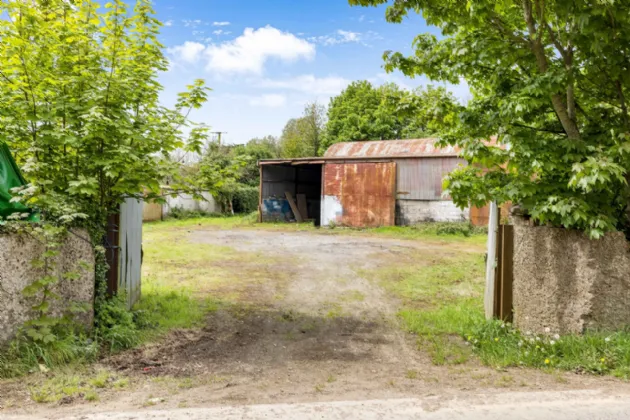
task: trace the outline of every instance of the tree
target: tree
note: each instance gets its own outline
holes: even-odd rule
[[[284,128],[280,141],[280,153],[283,158],[292,158],[318,156],[320,149],[326,124],[326,111],[325,107],[316,102],[305,104],[303,116],[299,118],[294,118],[288,121]]]
[[[265,159],[272,159],[280,157],[280,146],[277,138],[273,136],[264,136],[266,137],[252,139],[244,145],[235,147],[234,154],[247,157],[247,163],[243,170],[242,176],[239,181],[244,184],[258,188],[259,184],[259,174],[258,161]]]
[[[349,85],[339,96],[332,98],[329,106],[326,139],[322,151],[334,143],[350,141],[405,139],[428,136],[435,132],[436,126],[451,114],[456,102],[452,95],[443,88],[435,88],[430,86],[426,89],[418,88],[412,91],[402,89],[392,82],[375,88],[369,81],[357,81]]]
[[[0,137],[14,152],[30,184],[21,194],[26,203],[40,208],[48,219],[68,222],[82,217],[101,232],[105,230],[106,216],[116,211],[124,197],[158,196],[162,179],[172,176],[178,186],[183,180],[178,175],[178,164],[168,159],[168,154],[179,147],[198,152],[206,137],[208,127],[192,125],[186,118],[191,109],[198,108],[205,102],[208,89],[200,79],[180,95],[174,110],[159,105],[158,97],[162,89],[158,81],[158,72],[167,70],[168,64],[157,38],[161,24],[155,18],[149,0],[138,0],[132,11],[123,0],[113,0],[102,9],[92,0],[5,0],[0,5],[0,93]],[[182,133],[182,128],[191,127],[187,141]]]
[[[398,138],[398,128],[397,119],[382,106],[385,99],[390,102],[398,96],[399,90],[396,85],[390,85],[380,90],[367,81],[357,81],[352,83],[339,95],[331,99],[328,111],[328,121],[325,148],[335,143],[346,141],[381,140]]]
[[[628,169],[630,165],[630,120],[626,95],[630,86],[630,5],[627,1],[543,0],[485,0],[459,1],[412,0],[393,2],[386,12],[388,21],[399,23],[410,12],[421,13],[428,23],[440,28],[443,36],[439,39],[430,33],[416,36],[413,56],[389,52],[384,54],[386,70],[398,69],[408,76],[426,75],[431,79],[457,83],[464,78],[472,88],[473,100],[454,113],[452,120],[441,126],[440,133],[445,143],[459,146],[471,164],[447,177],[446,185],[457,205],[483,204],[491,200],[519,203],[537,222],[583,230],[595,238],[610,230],[628,230]],[[387,3],[387,0],[349,0],[351,4],[367,6]]]
[[[214,197],[230,214],[234,214],[234,208],[233,201],[241,185],[241,182],[246,168],[251,159],[249,156],[234,153],[234,147],[220,145],[217,143],[212,143],[199,165],[198,178],[198,182],[203,189],[211,193]]]

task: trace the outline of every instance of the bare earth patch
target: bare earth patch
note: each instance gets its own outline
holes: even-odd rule
[[[455,366],[435,366],[428,355],[418,345],[416,337],[404,331],[397,316],[401,303],[380,285],[360,274],[373,270],[395,266],[425,256],[429,258],[452,257],[460,253],[483,253],[483,246],[437,241],[393,239],[367,235],[322,234],[315,232],[287,232],[258,229],[218,229],[199,227],[186,232],[185,240],[189,245],[225,247],[245,256],[260,256],[265,264],[257,264],[255,258],[225,261],[212,257],[221,272],[229,268],[230,278],[218,283],[210,266],[208,276],[213,278],[214,286],[204,289],[220,302],[218,309],[210,314],[204,328],[172,331],[164,340],[103,360],[103,366],[130,378],[130,386],[122,392],[109,392],[97,402],[70,404],[60,407],[24,405],[11,412],[59,418],[86,412],[138,409],[154,405],[158,408],[201,407],[214,405],[384,399],[403,397],[434,397],[435,408],[450,400],[463,398],[480,399],[498,389],[519,391],[546,390],[597,389],[628,393],[630,387],[624,382],[609,378],[518,369],[498,370],[482,366],[473,359]]]

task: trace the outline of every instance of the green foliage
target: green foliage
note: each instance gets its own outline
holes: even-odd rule
[[[254,212],[258,210],[259,200],[259,187],[249,186],[245,186],[243,185],[238,187],[236,191],[233,199],[234,211],[236,213],[250,213]]]
[[[105,291],[107,265],[102,246],[107,216],[116,212],[123,199],[129,196],[159,198],[161,181],[167,180],[173,189],[195,193],[196,187],[169,155],[177,149],[197,153],[206,142],[208,127],[191,123],[187,117],[191,110],[200,108],[206,100],[208,90],[202,80],[197,80],[179,95],[173,110],[160,106],[158,74],[169,67],[158,38],[160,25],[148,0],[137,0],[132,8],[123,0],[114,0],[102,6],[93,0],[37,0],[28,2],[9,0],[0,3],[0,101],[0,141],[8,143],[30,184],[15,191],[16,198],[29,207],[40,209],[46,223],[21,230],[43,242],[46,251],[32,262],[44,275],[24,289],[24,295],[34,301],[35,318],[26,323],[21,334],[3,355],[2,371],[14,361],[18,374],[38,363],[51,365],[84,359],[103,343],[112,351],[135,345],[139,341],[138,326],[119,298],[108,300]],[[59,297],[53,292],[56,282],[74,280],[79,273],[55,274],[55,257],[67,227],[76,224],[87,226],[95,249],[96,265],[96,317],[95,340],[91,341],[76,333],[70,319],[75,305],[68,305],[66,317],[57,318],[50,315],[51,302]]]
[[[210,217],[218,217],[221,215],[208,212],[197,210],[187,210],[182,207],[175,206],[171,208],[168,214],[168,219],[174,219],[179,220],[195,218]]]
[[[127,309],[125,296],[116,296],[109,299],[104,300],[99,306],[98,316],[95,323],[96,335],[101,343],[108,348],[108,351],[115,352],[133,347],[140,343],[142,338],[140,334],[139,330],[134,321],[134,314]]]
[[[325,107],[316,102],[306,104],[302,117],[290,119],[285,126],[279,143],[280,149],[280,156],[286,158],[312,157],[317,156],[321,153],[321,147],[324,135],[326,124],[326,111]]]
[[[586,231],[594,239],[611,230],[628,230],[627,206],[630,193],[627,180],[630,163],[630,119],[626,97],[630,86],[628,71],[630,64],[630,6],[627,2],[562,0],[547,2],[537,0],[475,1],[454,1],[412,0],[394,2],[387,10],[387,21],[399,23],[408,13],[421,13],[428,23],[441,29],[441,37],[426,33],[418,35],[413,43],[414,51],[411,57],[389,51],[384,56],[388,72],[397,69],[411,77],[423,75],[435,80],[457,83],[464,78],[471,88],[473,99],[465,106],[458,107],[441,125],[439,133],[445,143],[461,147],[465,156],[473,164],[451,174],[445,184],[455,202],[461,206],[484,204],[490,200],[519,203],[537,222]],[[387,3],[387,0],[349,0],[351,4],[367,6]]]
[[[328,122],[326,128],[326,137],[322,151],[334,143],[350,141],[405,139],[421,137],[432,134],[439,125],[451,119],[452,110],[456,107],[454,98],[443,88],[434,88],[429,86],[427,90],[419,89],[412,91],[405,90],[392,83],[376,87],[367,81],[352,82],[338,97],[332,98],[328,110]]]
[[[258,197],[259,175],[258,161],[262,159],[278,158],[280,151],[280,146],[277,140],[270,135],[261,139],[253,139],[244,145],[220,145],[216,143],[211,143],[197,166],[193,171],[197,181],[201,188],[210,192],[228,213],[245,213],[257,210],[258,206]]]
[[[158,73],[167,69],[167,61],[157,38],[161,24],[155,19],[149,0],[138,0],[132,10],[123,0],[115,0],[101,8],[95,1],[83,0],[71,3],[63,0],[40,0],[33,2],[11,0],[0,3],[0,13],[7,18],[0,20],[0,140],[5,141],[14,152],[30,185],[19,193],[26,205],[41,207],[47,215],[66,221],[85,218],[104,224],[105,216],[115,210],[124,197],[148,195],[152,197],[159,195],[161,180],[168,176],[174,184],[186,184],[178,175],[177,166],[167,158],[168,153],[177,149],[198,150],[206,135],[207,127],[191,125],[185,117],[191,109],[199,108],[206,100],[207,90],[200,79],[179,95],[175,110],[166,109],[159,104],[159,94],[162,88],[158,81]],[[191,130],[187,140],[181,131],[186,125]]]

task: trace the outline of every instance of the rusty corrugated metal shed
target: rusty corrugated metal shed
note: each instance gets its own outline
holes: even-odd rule
[[[325,165],[323,174],[324,224],[327,225],[333,222],[339,225],[354,227],[367,227],[390,226],[395,225],[395,206],[396,166],[395,162],[357,162],[355,163],[329,163]]]
[[[424,139],[351,142],[333,144],[326,152],[324,158],[387,158],[420,157],[459,157],[460,149],[454,146],[440,147],[436,146],[437,138],[426,138]]]

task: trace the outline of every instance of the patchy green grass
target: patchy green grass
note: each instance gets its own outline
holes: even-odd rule
[[[434,364],[441,365],[460,364],[466,362],[471,354],[471,349],[461,338],[471,327],[483,319],[483,309],[482,305],[484,262],[482,255],[465,253],[457,254],[453,257],[428,255],[419,253],[411,258],[415,263],[376,270],[362,273],[367,277],[371,277],[402,300],[403,306],[398,315],[408,330],[417,334],[419,346],[429,354]]]
[[[395,226],[371,228],[358,228],[336,227],[332,228],[316,227],[311,223],[257,223],[255,214],[244,216],[227,216],[221,217],[214,216],[146,223],[144,228],[147,233],[157,230],[184,229],[194,227],[225,229],[237,228],[295,232],[316,232],[321,234],[372,235],[400,239],[423,239],[444,242],[457,242],[482,245],[487,242],[487,229],[473,226],[466,222],[422,223],[411,226]]]
[[[550,371],[563,370],[596,374],[610,374],[623,378],[630,378],[630,330],[612,333],[600,332],[589,332],[580,336],[538,336],[516,330],[511,325],[498,321],[486,322],[483,312],[483,295],[485,266],[482,255],[462,254],[451,257],[436,257],[419,254],[412,257],[416,264],[388,268],[362,274],[366,276],[371,276],[387,289],[402,300],[403,304],[398,314],[406,329],[418,335],[418,346],[428,352],[433,362],[438,365],[454,365],[464,363],[475,354],[483,363],[497,368],[510,367],[529,367],[545,369]],[[513,382],[505,377],[496,386],[510,386]]]
[[[484,363],[496,367],[523,366],[538,368],[567,370],[580,373],[609,374],[626,379],[630,378],[630,331],[606,332],[588,332],[581,336],[574,335],[562,336],[542,336],[516,330],[509,324],[495,321],[478,323],[465,337],[471,347]]]
[[[43,379],[36,378],[29,386],[29,394],[32,400],[39,403],[57,403],[63,400],[70,402],[78,399],[82,399],[86,401],[97,401],[101,392],[111,389],[121,389],[126,388],[129,384],[128,379],[119,377],[117,374],[107,370],[101,370],[94,372],[87,371],[80,366],[74,368],[70,367],[62,371],[57,372]]]

